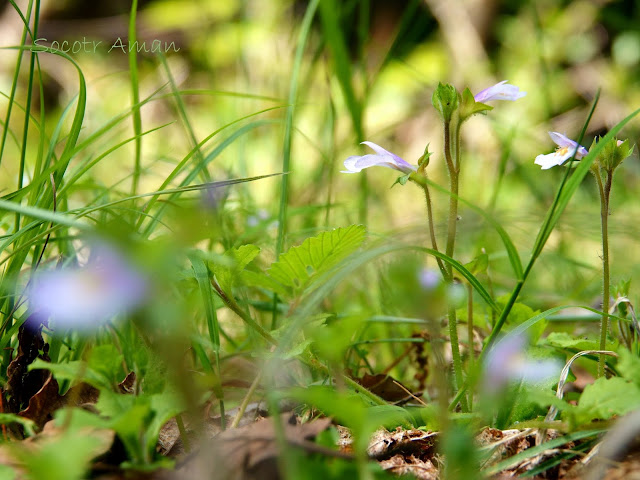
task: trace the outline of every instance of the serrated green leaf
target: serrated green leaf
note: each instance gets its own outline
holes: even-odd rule
[[[280,340],[287,337],[289,324],[283,325],[279,328],[270,332],[280,343],[284,348],[278,354],[278,358],[285,360],[293,358],[303,354],[317,339],[314,338],[315,329],[320,328],[324,323],[333,314],[324,313],[320,313],[309,318],[306,329],[297,331],[287,346]],[[306,334],[306,330],[311,330],[311,335]]]
[[[251,244],[238,247],[225,252],[225,257],[229,258],[229,264],[225,263],[220,263],[212,265],[212,270],[216,277],[218,283],[225,293],[231,295],[233,287],[236,285],[237,281],[240,277],[241,273],[250,262],[254,260],[256,256],[260,253],[260,248]]]
[[[575,421],[579,424],[587,423],[597,419],[608,419],[615,415],[623,415],[640,407],[640,387],[619,377],[611,378],[599,378],[592,384],[586,386],[580,398],[578,406],[572,411]]]
[[[274,279],[284,285],[293,289],[294,293],[298,293],[310,285],[319,274],[328,270],[357,249],[363,243],[366,231],[363,225],[353,225],[349,227],[336,229],[305,240],[300,246],[293,247],[283,254],[278,261],[270,266],[269,275]]]
[[[640,386],[640,358],[625,349],[620,349],[619,353],[619,359],[617,365],[617,369],[622,377],[634,383],[635,385]]]
[[[259,287],[267,289],[277,294],[282,297],[286,297],[288,294],[286,287],[268,275],[262,272],[257,272],[249,270],[245,270],[240,273],[240,277],[243,284],[249,287]]]

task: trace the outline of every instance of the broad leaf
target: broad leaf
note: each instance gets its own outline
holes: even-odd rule
[[[576,337],[564,332],[551,332],[544,341],[545,344],[564,349],[569,349],[582,351],[585,350],[599,350],[599,339],[586,337]],[[609,339],[607,339],[607,350],[616,350],[617,346],[617,342],[613,342]]]
[[[575,421],[579,424],[587,423],[596,419],[608,419],[615,415],[623,415],[640,407],[640,387],[619,377],[611,378],[599,378],[593,384],[586,386],[580,398],[579,405],[572,411]]]
[[[617,365],[617,369],[622,377],[632,382],[636,385],[640,387],[640,358],[625,349],[620,349],[619,354],[619,359]]]
[[[270,276],[280,283],[293,289],[294,293],[299,293],[312,283],[319,275],[337,264],[346,257],[360,247],[365,237],[365,228],[361,225],[353,225],[349,227],[336,229],[305,240],[300,246],[293,247],[283,254],[278,261],[271,265],[269,272]]]
[[[232,290],[244,269],[261,251],[256,245],[244,245],[230,250],[225,253],[229,261],[225,264],[219,263],[212,266],[212,270],[215,275],[219,285],[226,294],[231,294]]]

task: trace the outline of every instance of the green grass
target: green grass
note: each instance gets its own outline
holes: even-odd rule
[[[544,11],[534,2],[500,6],[480,44],[496,78],[480,78],[474,57],[461,66],[452,60],[445,30],[423,1],[383,8],[367,0],[312,0],[300,8],[285,0],[264,3],[256,12],[240,1],[175,4],[162,0],[140,5],[134,0],[123,14],[130,42],[145,41],[150,18],[159,36],[180,31],[184,47],[179,53],[75,54],[33,44],[49,19],[37,0],[30,0],[23,11],[11,0],[9,13],[22,29],[14,44],[1,46],[0,58],[8,73],[0,77],[0,334],[3,423],[14,433],[0,447],[20,445],[20,437],[38,435],[42,425],[23,419],[28,397],[15,411],[16,388],[26,390],[15,357],[30,350],[38,367],[52,372],[60,395],[74,395],[81,381],[102,392],[92,412],[55,408],[62,447],[48,446],[19,459],[33,476],[50,468],[53,478],[84,478],[100,443],[96,428],[117,434],[124,453],[114,467],[145,472],[176,465],[155,452],[161,426],[174,418],[188,448],[199,448],[186,431],[201,431],[203,414],[220,415],[223,429],[236,426],[224,413],[264,400],[273,416],[293,401],[300,416],[330,415],[354,434],[353,465],[287,451],[286,425],[276,424],[275,439],[286,453],[278,459],[283,478],[296,478],[313,468],[334,478],[392,478],[367,457],[368,436],[380,426],[439,430],[438,448],[450,477],[466,470],[491,475],[517,466],[541,453],[576,441],[574,451],[538,464],[537,473],[590,449],[615,416],[626,414],[637,389],[638,339],[628,307],[605,313],[612,325],[607,343],[620,357],[606,357],[611,377],[584,389],[584,405],[555,399],[554,380],[515,382],[496,398],[486,388],[488,359],[517,336],[528,335],[530,356],[562,363],[598,337],[595,322],[601,300],[598,196],[588,173],[609,139],[638,137],[638,60],[623,48],[628,25],[609,25],[617,6],[600,6],[600,15],[587,15],[586,4],[551,2]],[[86,330],[66,329],[54,318],[41,327],[43,347],[25,333],[35,314],[30,290],[50,272],[87,272],[88,250],[106,241],[147,279],[145,302]],[[460,167],[458,191],[449,191],[440,118],[428,100],[439,82],[475,92],[505,78],[529,94],[515,102],[493,102],[493,110],[464,121],[460,145],[451,145]],[[639,268],[636,183],[640,174],[636,151],[615,178],[609,219],[612,285],[631,279],[626,296],[636,306]],[[542,426],[546,410],[553,405],[561,412],[553,426],[564,436],[486,465],[482,450],[470,446],[470,438],[486,426]],[[378,167],[353,175],[339,174],[344,158],[364,153],[363,140],[376,142],[414,165],[428,143],[434,152],[426,167],[394,184],[399,172]],[[586,146],[596,134],[602,137],[585,158],[569,167],[540,171],[532,159],[553,150],[546,131],[558,130]],[[358,385],[364,374],[389,374],[414,395],[407,404],[391,405],[381,393]],[[446,353],[454,333],[459,335],[458,388]],[[434,285],[420,284],[424,268],[453,273]],[[88,426],[95,442],[75,454],[63,447],[76,445]],[[577,362],[595,377],[598,357],[589,354]],[[597,43],[597,29],[608,28],[611,50]],[[610,388],[605,410],[588,405]],[[447,230],[457,232],[446,254],[431,243],[447,244]],[[118,384],[133,371],[136,377],[127,394]],[[63,84],[57,98],[48,97],[52,81]],[[427,187],[434,214],[428,217],[423,198]],[[447,218],[449,203],[456,203],[458,217]],[[65,454],[69,471],[52,459]],[[524,358],[506,358],[501,364],[519,364]],[[81,28],[65,35],[90,35]],[[462,466],[445,459],[467,458]]]

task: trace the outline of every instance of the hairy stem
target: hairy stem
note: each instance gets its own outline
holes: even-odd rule
[[[454,253],[457,222],[458,200],[459,160],[459,154],[458,150],[459,142],[459,135],[460,131],[459,126],[454,127],[455,138],[452,146],[451,139],[451,123],[445,120],[444,125],[444,153],[449,172],[451,196],[450,194],[448,225],[446,248],[446,255],[452,258]],[[454,369],[454,388],[456,392],[463,383],[462,361],[460,353],[455,307],[451,304],[448,308],[448,314],[449,332],[452,351],[452,357]],[[453,285],[453,269],[451,264],[447,264],[446,269],[447,275],[446,279],[449,284]],[[468,410],[466,396],[463,396],[461,402],[463,412]],[[454,149],[455,157],[451,154]]]
[[[608,320],[610,293],[610,271],[609,262],[608,229],[609,203],[611,189],[612,185],[613,171],[606,171],[606,180],[604,186],[599,171],[595,175],[600,195],[601,203],[601,228],[602,238],[603,292],[602,313],[600,339],[600,350],[605,350],[606,346],[606,340],[608,329]],[[605,355],[600,353],[598,364],[598,377],[604,376],[605,370]]]
[[[435,227],[433,217],[431,197],[429,191],[428,184],[425,182],[421,183],[425,196],[427,211],[428,224],[431,243],[433,250],[439,251],[438,249],[436,236],[435,233]],[[448,275],[445,266],[443,262],[440,258],[436,257],[437,264],[444,278],[446,279]]]

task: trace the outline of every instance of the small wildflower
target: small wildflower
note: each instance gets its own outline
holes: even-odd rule
[[[588,152],[586,148],[576,142],[557,132],[549,132],[549,134],[552,139],[559,147],[555,152],[549,154],[537,156],[534,163],[541,166],[542,170],[551,168],[555,166],[561,165],[568,160],[575,154],[575,159],[579,160],[588,154]]]
[[[265,222],[271,217],[268,211],[264,209],[259,209],[256,213],[247,217],[247,226],[252,228],[257,226],[261,223]]]
[[[527,358],[525,354],[527,339],[524,335],[511,335],[502,339],[489,351],[484,368],[484,390],[497,392],[511,382],[523,381],[528,382],[538,382],[558,375],[562,367],[557,361],[551,360],[536,361]]]
[[[54,320],[56,326],[63,328],[91,329],[109,320],[117,314],[130,311],[144,301],[147,290],[147,283],[141,272],[137,270],[114,248],[105,244],[98,244],[93,247],[88,262],[83,266],[39,273],[34,277],[33,283],[27,293],[31,309],[34,313],[30,318],[41,323],[50,318]]]
[[[474,100],[477,102],[482,103],[495,100],[505,100],[514,101],[525,96],[527,92],[520,92],[519,87],[506,83],[507,79],[497,84],[483,90],[474,96]]]
[[[432,291],[439,287],[442,282],[442,278],[439,272],[436,270],[428,268],[422,268],[418,274],[418,279],[420,287],[424,290],[428,292]]]
[[[374,150],[377,154],[369,154],[362,156],[350,156],[343,162],[346,169],[341,173],[357,173],[366,168],[377,166],[391,168],[407,174],[414,172],[417,168],[396,155],[388,151],[376,144],[368,141],[362,143],[367,145]]]

